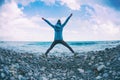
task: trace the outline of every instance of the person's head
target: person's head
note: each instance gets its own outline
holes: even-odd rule
[[[57,24],[61,25],[61,21],[62,20],[58,19]]]

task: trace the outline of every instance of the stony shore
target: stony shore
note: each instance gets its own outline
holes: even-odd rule
[[[35,55],[31,53],[22,53],[11,50],[7,50],[2,48],[0,48],[0,80],[120,80],[120,45],[117,46],[113,48],[106,48],[105,50],[99,51],[90,51],[83,55],[84,54],[79,54],[75,57],[71,56],[60,57],[54,56],[49,56],[48,58],[44,58],[40,55]]]

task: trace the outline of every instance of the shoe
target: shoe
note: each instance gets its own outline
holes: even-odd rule
[[[78,53],[74,53],[74,57],[78,57]]]
[[[47,55],[46,54],[42,54],[43,59],[44,58],[47,58]]]

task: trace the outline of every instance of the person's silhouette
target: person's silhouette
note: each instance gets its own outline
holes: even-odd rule
[[[71,17],[72,15],[71,13],[70,15],[62,25],[60,19],[57,21],[56,25],[51,24],[49,21],[44,18],[41,18],[46,22],[54,29],[55,33],[54,41],[53,42],[48,50],[46,51],[45,56],[47,56],[49,52],[56,44],[60,43],[67,47],[72,53],[74,53],[73,49],[63,40],[63,36],[62,35],[63,29],[66,24]]]

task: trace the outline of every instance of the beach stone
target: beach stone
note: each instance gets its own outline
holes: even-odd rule
[[[102,78],[101,76],[97,76],[96,79],[98,80]]]
[[[97,71],[100,71],[104,69],[105,67],[105,65],[101,65],[97,67]]]
[[[52,78],[52,74],[49,74],[48,77],[51,78]]]
[[[110,62],[106,62],[108,63],[105,65],[109,66],[110,64]]]
[[[43,76],[42,78],[43,80],[47,80],[49,79]]]
[[[33,72],[30,70],[28,74],[30,76],[32,76]]]
[[[89,64],[88,62],[88,65],[92,65],[91,61]]]
[[[40,70],[44,71],[46,68],[47,67],[42,67]]]
[[[52,80],[59,80],[57,78],[53,78]]]
[[[11,76],[13,77],[10,77],[10,80],[16,80],[15,77]]]
[[[108,77],[110,75],[108,73],[104,73],[103,76],[104,77]]]
[[[18,80],[26,80],[22,75],[18,75]]]
[[[3,64],[4,60],[2,56],[1,57],[0,55],[0,60]]]
[[[80,73],[84,73],[85,72],[84,69],[79,69],[81,68],[77,69]]]
[[[120,57],[118,57],[119,62],[120,61]]]
[[[6,65],[3,69],[8,76],[9,72],[9,71],[7,66]]]
[[[5,73],[2,72],[1,74],[1,78],[5,78]]]
[[[115,76],[117,74],[114,70],[114,72],[112,72],[112,75]]]
[[[91,60],[94,60],[95,58],[95,56],[93,56],[92,55]]]
[[[88,70],[84,73],[90,74],[92,71],[93,70]]]

